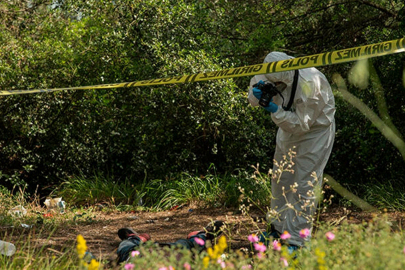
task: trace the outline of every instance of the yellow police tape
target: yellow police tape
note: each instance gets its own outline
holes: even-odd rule
[[[131,82],[85,86],[60,88],[46,89],[18,90],[0,90],[0,95],[9,95],[50,92],[65,90],[78,90],[99,89],[122,88],[159,85],[168,84],[190,83],[194,82],[212,80],[231,78],[245,76],[250,76],[285,71],[336,64],[397,53],[405,52],[405,38],[400,39],[340,50],[285,60],[274,62],[253,65],[217,71],[187,75]]]

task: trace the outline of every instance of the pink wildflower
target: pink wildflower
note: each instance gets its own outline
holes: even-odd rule
[[[223,261],[219,258],[217,261],[218,264],[220,264],[221,268],[225,268],[226,266],[225,262]]]
[[[273,243],[273,249],[277,251],[280,251],[281,249],[281,243],[276,240],[274,240]]]
[[[125,270],[133,270],[135,266],[134,264],[130,263],[129,263],[124,266]]]
[[[257,255],[258,259],[260,259],[260,260],[264,258],[264,253],[263,252],[259,252]]]
[[[198,245],[203,246],[205,245],[205,241],[203,239],[199,238],[194,238],[195,241]]]
[[[286,231],[284,231],[280,236],[281,239],[286,240],[290,238],[292,236]]]
[[[248,236],[248,240],[253,243],[260,241],[259,240],[258,236],[256,234],[252,234]]]
[[[265,252],[267,248],[266,247],[263,243],[259,242],[261,243],[254,243],[254,247],[256,251],[263,252]]]
[[[161,267],[157,270],[168,270],[168,268],[166,267]]]
[[[245,265],[240,268],[243,270],[252,269],[252,265],[248,264],[250,265]]]
[[[405,255],[405,245],[403,251],[404,253]]]
[[[131,254],[132,257],[139,256],[140,254],[140,252],[138,251],[132,251]]]
[[[286,268],[288,265],[289,265],[287,260],[283,257],[280,258],[280,259],[283,263]]]
[[[300,237],[303,238],[307,238],[310,234],[310,230],[306,228],[304,230],[303,228],[300,232]]]
[[[334,240],[335,236],[332,232],[327,232],[325,235],[328,241],[330,241]]]
[[[184,268],[187,270],[191,270],[191,265],[190,264],[186,262],[186,263],[183,264]]]

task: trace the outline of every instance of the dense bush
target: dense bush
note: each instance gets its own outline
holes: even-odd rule
[[[243,89],[238,88],[232,80],[168,86],[109,90],[63,92],[3,97],[1,105],[1,166],[2,177],[9,186],[26,182],[34,189],[37,184],[48,185],[74,174],[93,175],[95,171],[108,172],[118,178],[127,175],[143,180],[145,172],[150,177],[163,177],[169,173],[184,171],[203,172],[213,163],[222,171],[229,171],[239,167],[246,168],[251,162],[262,161],[270,150],[274,133],[268,116],[264,112],[247,107],[246,95],[247,79],[240,79]],[[3,89],[46,88],[65,86],[89,85],[104,82],[116,82],[161,77],[177,74],[190,74],[207,70],[217,70],[230,65],[215,50],[209,51],[215,43],[202,39],[201,32],[193,36],[183,27],[188,20],[194,21],[195,30],[205,25],[202,17],[199,21],[192,20],[202,8],[180,2],[175,9],[154,1],[136,5],[125,1],[116,6],[107,2],[94,11],[92,1],[80,6],[80,20],[72,19],[73,6],[51,10],[33,9],[28,12],[44,16],[49,13],[50,17],[41,24],[27,15],[20,25],[30,20],[30,25],[17,32],[3,30],[9,35],[9,39],[2,39],[13,53],[2,55],[4,75],[1,84]],[[23,61],[24,70],[13,65]],[[4,23],[15,24],[3,16]],[[10,13],[13,6],[4,4]],[[140,13],[145,15],[136,20]]]

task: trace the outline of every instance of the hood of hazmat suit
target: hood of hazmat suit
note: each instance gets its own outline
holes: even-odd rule
[[[287,71],[254,76],[251,80],[250,85],[248,98],[251,105],[258,106],[258,99],[252,94],[252,86],[261,80],[265,82],[269,81],[273,83],[281,82],[288,85],[282,93],[283,99],[279,94],[273,98],[273,102],[279,106],[279,108],[276,113],[272,113],[272,118],[275,124],[285,131],[293,134],[304,133],[308,131],[315,126],[330,126],[334,120],[335,108],[335,103],[331,88],[325,76],[320,71],[315,68],[307,68],[299,70],[299,75],[298,84],[292,107],[292,111],[283,111],[282,105],[286,106],[290,98],[293,84],[295,71]],[[265,58],[264,63],[280,61],[294,58],[282,52],[271,52]]]
[[[277,231],[281,233],[287,231],[292,235],[288,243],[302,247],[307,239],[301,238],[299,232],[303,229],[312,229],[312,219],[317,206],[317,191],[321,187],[323,171],[329,158],[332,148],[335,135],[335,124],[334,120],[335,108],[335,100],[329,83],[324,75],[315,68],[299,69],[298,83],[291,109],[287,111],[282,108],[290,101],[295,70],[254,76],[251,80],[248,97],[251,106],[259,106],[258,99],[252,94],[252,86],[261,80],[265,82],[269,81],[273,83],[282,82],[287,86],[281,93],[283,97],[277,95],[273,97],[273,102],[279,106],[278,110],[271,114],[272,121],[279,127],[277,134],[276,147],[274,158],[272,184],[272,195],[270,217],[268,221],[272,223]],[[281,52],[271,52],[265,58],[264,63],[293,59],[293,57]],[[281,164],[292,155],[291,171],[286,171],[281,168]]]

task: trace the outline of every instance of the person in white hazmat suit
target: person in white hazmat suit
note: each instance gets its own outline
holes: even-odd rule
[[[288,250],[291,252],[300,247],[304,246],[306,241],[309,241],[312,228],[312,220],[315,213],[317,203],[315,194],[316,189],[321,188],[323,171],[330,156],[335,136],[335,100],[329,83],[324,75],[315,68],[308,68],[295,71],[288,71],[255,76],[251,79],[248,97],[250,104],[258,107],[262,92],[258,87],[254,87],[257,83],[261,84],[270,82],[279,89],[279,93],[273,97],[268,106],[262,107],[271,113],[271,118],[278,128],[274,158],[276,162],[273,166],[271,209],[268,220],[272,229],[264,235],[278,238],[285,230],[292,236],[288,239]],[[288,156],[290,150],[294,150],[292,172],[283,172],[280,178],[275,177],[275,173],[278,169],[277,164],[283,161],[283,156]],[[279,61],[294,58],[282,52],[271,52],[266,56],[264,63]],[[302,232],[307,232],[309,236],[302,235]]]

